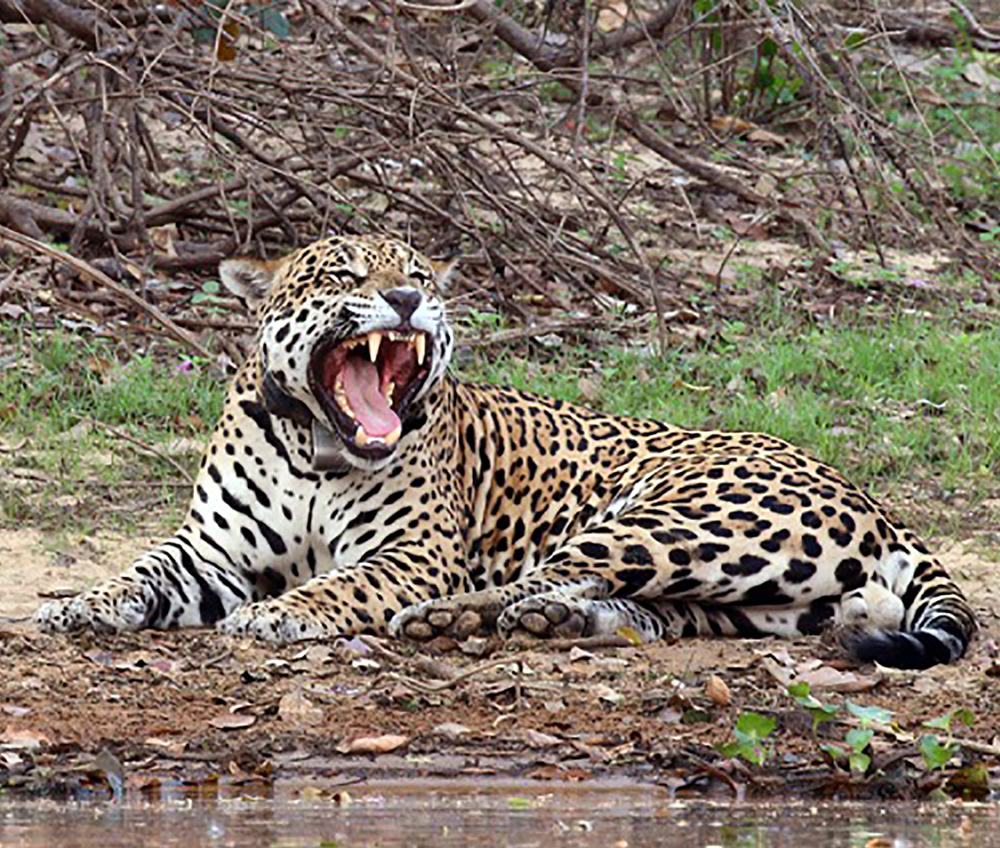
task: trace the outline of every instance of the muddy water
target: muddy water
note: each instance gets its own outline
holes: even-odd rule
[[[572,787],[516,783],[461,785],[438,783],[367,783],[355,786],[279,785],[269,789],[267,799],[230,791],[209,799],[166,790],[157,801],[0,802],[0,846],[58,846],[62,848],[113,848],[139,846],[275,846],[279,848],[376,848],[457,847],[552,848],[567,846],[614,848],[742,846],[758,848],[849,846],[853,848],[905,848],[1000,845],[1000,830],[996,805],[773,804],[741,805],[673,800],[660,788],[609,784]]]

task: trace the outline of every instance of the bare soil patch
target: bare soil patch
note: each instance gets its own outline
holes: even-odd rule
[[[277,647],[225,638],[209,631],[151,632],[121,636],[43,637],[26,620],[42,587],[77,589],[116,572],[149,541],[144,533],[128,539],[103,532],[85,540],[66,538],[46,542],[37,530],[0,532],[0,581],[9,588],[0,601],[4,625],[0,638],[5,670],[0,689],[0,780],[13,790],[73,794],[83,789],[110,794],[117,773],[129,793],[158,793],[165,780],[212,792],[219,782],[268,785],[277,777],[319,776],[341,782],[381,775],[424,777],[526,776],[542,781],[584,781],[614,776],[662,783],[682,794],[786,794],[815,797],[924,797],[936,787],[960,796],[969,764],[982,764],[993,777],[1000,753],[1000,706],[996,701],[998,592],[994,565],[977,553],[975,543],[944,546],[944,564],[965,586],[981,613],[984,630],[964,662],[916,674],[850,666],[819,640],[716,641],[700,639],[648,645],[564,644],[437,643],[419,652],[407,645],[359,640]],[[814,738],[809,715],[785,693],[788,680],[810,680],[813,695],[825,704],[875,705],[893,711],[892,724],[879,724],[869,750],[874,762],[865,776],[823,756],[818,745],[843,741],[850,724],[827,722]],[[931,770],[917,752],[922,723],[963,706],[975,714],[974,728],[953,728],[963,747],[944,770]],[[763,768],[723,756],[716,746],[730,739],[737,717],[750,711],[777,718]]]

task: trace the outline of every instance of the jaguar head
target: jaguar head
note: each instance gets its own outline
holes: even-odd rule
[[[258,353],[262,379],[284,397],[296,402],[337,437],[343,458],[354,467],[377,469],[389,462],[408,426],[420,413],[420,402],[443,376],[453,351],[453,334],[443,304],[433,289],[450,275],[451,266],[430,261],[401,242],[383,237],[338,237],[317,242],[275,262],[240,259],[225,260],[219,268],[224,285],[252,305],[259,319]]]

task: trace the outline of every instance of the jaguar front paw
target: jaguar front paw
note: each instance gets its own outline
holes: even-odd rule
[[[389,635],[394,638],[404,638],[420,642],[428,641],[442,635],[450,636],[460,641],[488,630],[489,619],[478,610],[458,600],[449,598],[422,602],[405,608],[390,621],[388,629]]]
[[[112,581],[84,592],[72,598],[49,601],[42,605],[33,616],[34,623],[39,630],[50,633],[89,630],[100,633],[113,633],[139,630],[149,626],[155,603],[155,594],[148,586],[122,581]]]
[[[248,636],[272,643],[283,644],[299,641],[332,638],[341,634],[324,622],[305,611],[292,608],[279,598],[248,605],[240,608],[218,623],[218,630],[230,636]]]

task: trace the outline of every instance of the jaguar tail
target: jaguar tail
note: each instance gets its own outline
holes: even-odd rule
[[[901,589],[896,590],[906,609],[902,630],[886,630],[848,635],[844,640],[849,653],[859,661],[875,661],[885,666],[903,669],[923,669],[957,660],[963,656],[977,630],[976,617],[969,603],[960,590],[947,576],[942,567],[934,560],[925,560],[909,571],[912,577]]]

